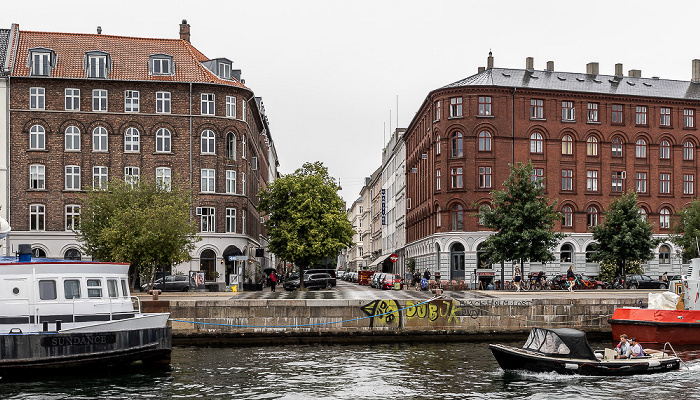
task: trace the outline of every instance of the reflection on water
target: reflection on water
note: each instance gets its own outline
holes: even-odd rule
[[[146,399],[196,398],[201,399],[384,399],[388,398],[415,399],[547,399],[551,398],[608,399],[639,399],[641,389],[645,398],[700,398],[695,389],[700,378],[700,350],[685,349],[680,354],[690,368],[667,373],[623,378],[583,377],[528,373],[504,373],[498,366],[485,343],[435,343],[418,344],[281,346],[277,347],[211,348],[175,347],[171,370],[154,372],[137,369],[98,376],[86,376],[18,382],[0,381],[0,399]],[[602,348],[605,344],[595,343],[593,348]]]

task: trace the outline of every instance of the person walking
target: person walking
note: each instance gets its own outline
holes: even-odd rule
[[[272,272],[270,276],[270,279],[271,283],[270,284],[272,293],[273,292],[275,292],[275,290],[277,282],[277,274],[274,272]]]
[[[573,288],[576,281],[575,280],[574,268],[571,264],[567,272],[567,278],[569,285],[568,290],[573,293]]]
[[[521,273],[520,268],[516,266],[514,271],[513,278],[513,283],[516,287],[516,292],[519,292],[521,289],[521,283],[522,277]]]

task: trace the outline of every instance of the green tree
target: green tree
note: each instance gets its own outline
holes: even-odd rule
[[[89,190],[83,198],[82,218],[76,233],[83,251],[94,259],[117,262],[131,263],[132,289],[138,272],[147,282],[152,282],[156,267],[177,264],[191,259],[190,253],[194,248],[194,243],[199,240],[196,226],[191,218],[191,205],[188,192],[182,191],[175,187],[170,188],[153,182],[143,182],[133,186],[120,181],[110,183],[107,190]]]
[[[671,227],[673,234],[671,238],[674,243],[682,248],[682,255],[685,260],[700,257],[700,199],[696,199],[689,205],[685,207],[674,216]]]
[[[546,262],[555,260],[551,250],[565,235],[554,231],[556,221],[562,217],[555,208],[556,200],[550,204],[544,193],[544,181],[532,181],[534,167],[530,161],[526,164],[518,163],[510,166],[511,172],[508,178],[504,183],[504,189],[491,192],[493,209],[485,206],[480,207],[479,216],[483,225],[497,231],[488,237],[484,244],[485,255],[493,262],[508,261],[520,261],[522,274],[524,261]]]
[[[265,223],[268,233],[270,250],[282,259],[291,261],[299,267],[302,277],[304,268],[320,262],[326,257],[335,258],[340,250],[351,245],[354,232],[344,209],[344,203],[336,192],[340,189],[321,162],[306,163],[292,174],[278,178],[259,193],[259,210],[269,217]]]
[[[642,262],[651,259],[654,254],[652,249],[658,245],[659,240],[653,238],[652,226],[639,212],[636,193],[629,192],[623,196],[612,201],[609,210],[605,212],[604,222],[590,229],[597,244],[594,246],[595,252],[590,256],[593,261],[610,263],[615,262],[618,268],[617,274],[624,275],[630,271],[631,262]]]

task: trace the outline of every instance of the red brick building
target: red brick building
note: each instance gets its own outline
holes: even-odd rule
[[[255,249],[266,247],[264,227],[256,208],[257,192],[276,176],[277,160],[262,101],[245,84],[227,58],[209,59],[190,44],[190,26],[183,20],[179,39],[155,39],[107,35],[87,34],[20,31],[10,77],[10,122],[9,149],[10,166],[9,215],[13,231],[8,247],[31,242],[34,254],[62,258],[82,257],[71,229],[80,213],[80,196],[86,188],[102,186],[111,180],[133,181],[149,178],[190,189],[193,194],[193,214],[203,239],[198,243],[191,262],[177,267],[178,271],[205,270],[208,280],[228,281],[228,274],[239,274],[238,266],[229,256],[255,257]]]
[[[597,62],[588,64],[586,73],[555,72],[551,61],[545,70],[534,70],[532,59],[527,60],[525,69],[493,68],[493,58],[489,56],[488,67],[477,74],[430,92],[408,128],[405,136],[407,151],[407,257],[415,258],[419,268],[440,271],[442,276],[479,283],[501,278],[500,266],[487,266],[479,257],[479,247],[489,234],[475,215],[479,205],[490,205],[490,191],[501,188],[509,173],[509,164],[532,161],[535,168],[533,179],[543,179],[547,194],[564,216],[555,229],[568,235],[554,251],[558,262],[525,266],[526,272],[544,270],[551,276],[564,272],[573,263],[578,272],[597,275],[599,266],[590,261],[592,238],[589,227],[600,223],[610,202],[630,190],[638,192],[640,209],[654,226],[655,233],[667,239],[671,215],[697,198],[698,160],[698,135],[696,115],[700,107],[700,60],[693,60],[692,81],[677,81],[641,77],[641,71],[633,70],[624,77],[621,64],[615,65],[615,75],[600,75]],[[682,264],[671,241],[665,241],[655,250],[657,256],[644,267],[649,275],[680,273]],[[510,279],[511,264],[505,266],[506,279]]]

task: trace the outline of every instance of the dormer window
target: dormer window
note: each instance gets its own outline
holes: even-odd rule
[[[111,67],[111,59],[108,53],[100,51],[93,51],[85,53],[85,63],[86,73],[88,78],[107,78],[109,75]]]
[[[149,66],[149,70],[152,75],[174,75],[174,70],[173,57],[169,55],[163,54],[150,55]]]
[[[222,62],[220,62],[218,68],[220,77],[224,79],[231,79],[231,64]]]
[[[28,62],[32,76],[50,76],[52,70],[55,66],[56,60],[55,52],[52,50],[44,48],[29,49],[29,58]]]

